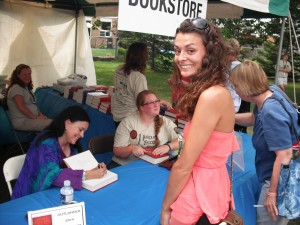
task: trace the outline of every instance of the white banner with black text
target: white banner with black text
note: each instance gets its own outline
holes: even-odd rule
[[[174,36],[176,29],[184,19],[189,18],[195,18],[197,17],[206,18],[207,6],[207,0],[120,0],[119,3],[118,26],[118,30],[122,30],[168,36]]]

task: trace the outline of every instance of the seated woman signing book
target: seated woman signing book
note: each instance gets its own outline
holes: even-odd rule
[[[178,136],[174,129],[176,126],[172,121],[165,117],[159,115],[160,107],[160,101],[152,90],[144,90],[138,94],[136,102],[138,113],[127,117],[121,122],[116,131],[114,142],[114,152],[115,156],[112,160],[122,165],[127,163],[136,159],[134,156],[139,156],[144,155],[145,151],[149,151],[149,148],[154,150],[151,152],[155,155],[162,155],[169,152],[169,151],[178,149]]]
[[[55,186],[62,187],[65,180],[71,180],[71,185],[75,190],[81,189],[83,180],[100,178],[107,172],[105,163],[101,163],[96,167],[88,171],[78,170],[74,170],[67,168],[63,160],[63,159],[76,154],[82,150],[80,144],[79,139],[83,137],[85,132],[88,128],[90,121],[88,114],[79,106],[72,106],[62,111],[42,133],[37,136],[31,145],[27,153],[24,164],[14,188],[12,195],[12,199],[17,198]]]

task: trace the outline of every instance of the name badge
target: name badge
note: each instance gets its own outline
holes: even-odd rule
[[[80,203],[71,204],[62,206],[49,208],[40,210],[30,211],[28,213],[28,224],[31,225],[74,225],[72,224],[81,225],[86,225],[85,208],[84,202],[80,202]]]

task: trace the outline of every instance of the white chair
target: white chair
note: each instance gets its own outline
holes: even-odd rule
[[[25,160],[26,154],[22,154],[24,155],[21,155],[9,158],[4,164],[3,169],[3,171],[5,179],[6,180],[10,195],[12,194],[12,190],[11,181],[17,179],[20,173],[20,172]]]

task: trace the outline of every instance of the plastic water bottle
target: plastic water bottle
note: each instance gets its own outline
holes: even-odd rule
[[[61,203],[64,204],[68,204],[73,201],[73,195],[74,191],[71,185],[71,184],[70,180],[65,180],[64,182],[64,186],[62,187],[60,191],[61,195]]]

